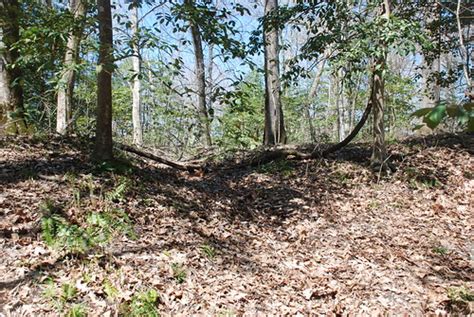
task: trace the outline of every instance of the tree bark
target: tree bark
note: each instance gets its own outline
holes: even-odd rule
[[[373,112],[373,149],[371,159],[371,163],[373,167],[383,169],[385,170],[387,151],[386,153],[384,123],[384,105],[385,101],[384,94],[384,84],[383,71],[386,66],[386,60],[387,48],[385,43],[381,43],[381,47],[383,51],[382,57],[378,58],[375,63],[374,72],[374,93],[372,94]],[[390,11],[390,0],[384,0],[382,7],[382,15],[385,19],[389,19]]]
[[[18,50],[12,46],[19,40],[19,17],[20,9],[18,0],[0,0],[0,133],[9,134],[20,134],[27,133],[27,129],[26,122],[24,118],[23,97],[23,92],[21,84],[21,71],[18,65],[15,64],[18,58]]]
[[[56,132],[62,135],[68,134],[72,129],[72,106],[76,72],[74,67],[77,62],[80,42],[83,30],[83,27],[74,27],[74,28],[68,39],[64,61],[64,67],[65,69],[61,77],[57,97]],[[70,9],[74,16],[75,21],[82,25],[86,9],[85,0],[70,0]]]
[[[94,157],[99,161],[109,160],[113,158],[112,147],[112,74],[114,69],[113,60],[113,39],[111,9],[110,0],[98,0],[99,42],[99,53],[97,83],[97,108],[96,131],[96,136],[94,152]]]
[[[312,143],[316,141],[316,132],[313,124],[312,119],[310,108],[311,105],[315,97],[318,90],[322,74],[324,70],[324,68],[326,61],[327,55],[325,54],[323,58],[324,58],[320,67],[320,68],[313,81],[304,106],[305,110],[305,114],[307,118],[308,122],[308,126],[311,139]]]
[[[264,142],[265,145],[285,144],[287,139],[284,124],[284,120],[281,101],[281,90],[279,64],[279,31],[278,26],[274,25],[268,20],[264,21],[265,71],[265,119]],[[265,0],[265,17],[268,17],[272,12],[278,8],[278,0]]]
[[[200,30],[198,25],[196,25],[195,21],[190,20],[189,22],[194,49],[195,65],[195,72],[197,85],[198,105],[199,118],[202,128],[202,133],[204,137],[205,146],[208,147],[212,146],[212,143],[210,127],[210,120],[206,102],[206,84],[205,65],[202,41]],[[194,0],[185,0],[185,4],[194,9]]]
[[[131,18],[133,34],[132,49],[133,53],[132,60],[133,71],[132,100],[132,112],[133,134],[133,144],[140,146],[143,142],[143,132],[141,118],[142,111],[141,98],[141,60],[139,42],[139,32],[138,5],[138,1],[135,0],[131,9]]]
[[[469,62],[471,57],[470,57],[464,41],[463,29],[461,23],[461,5],[462,1],[458,0],[456,10],[456,19],[458,31],[459,41],[459,46],[461,54],[462,62],[463,73],[466,81],[467,87],[467,93],[472,93],[472,80],[470,72]]]

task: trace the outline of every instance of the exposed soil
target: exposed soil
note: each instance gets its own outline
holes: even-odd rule
[[[162,315],[294,315],[343,314],[374,315],[387,313],[416,315],[453,313],[468,314],[473,312],[472,302],[455,300],[447,294],[461,287],[472,291],[474,287],[474,236],[473,232],[474,198],[474,139],[472,135],[447,136],[408,140],[388,147],[398,171],[387,178],[369,169],[370,148],[366,145],[351,146],[325,160],[277,162],[258,167],[192,174],[134,159],[134,167],[123,174],[101,170],[88,160],[89,146],[76,140],[2,139],[0,146],[0,314],[25,316],[58,315],[59,311],[44,294],[46,279],[74,284],[79,292],[73,302],[84,304],[90,316],[113,316],[119,312],[121,303],[127,302],[135,293],[154,288],[159,294],[158,309]],[[125,177],[132,183],[124,198],[114,202],[114,206],[129,214],[138,237],[137,241],[118,236],[106,249],[97,249],[80,256],[72,256],[46,246],[41,237],[40,204],[48,199],[61,207],[72,222],[80,224],[85,213],[103,208],[101,194],[114,187],[118,179]],[[73,203],[75,192],[85,183],[94,189],[79,203]],[[115,299],[106,298],[103,287],[106,278],[119,292]],[[186,273],[181,284],[173,275],[172,263],[179,263]],[[214,250],[215,255],[202,250],[206,248]]]

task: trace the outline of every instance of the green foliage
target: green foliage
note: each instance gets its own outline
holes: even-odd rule
[[[130,161],[122,158],[120,159],[116,159],[112,161],[108,161],[98,162],[95,167],[95,170],[99,173],[114,173],[124,175],[130,174],[133,170],[133,166]]]
[[[173,263],[172,262],[171,267],[173,273],[173,277],[176,281],[179,285],[180,284],[184,282],[187,276],[186,270],[185,269],[182,264],[178,263]]]
[[[46,244],[51,247],[56,248],[64,249],[72,253],[82,253],[86,251],[90,245],[83,229],[75,224],[70,224],[62,215],[55,214],[43,216],[41,221],[42,237]]]
[[[67,317],[86,317],[87,315],[86,310],[84,306],[80,304],[74,304],[65,315]]]
[[[284,176],[289,176],[293,173],[294,169],[294,166],[287,160],[276,160],[278,161],[273,161],[269,163],[259,166],[258,171],[261,173],[269,174],[273,175],[278,173],[283,175]]]
[[[131,185],[131,180],[125,177],[120,177],[118,181],[118,184],[110,191],[105,194],[105,198],[109,201],[116,202],[120,202],[124,200],[125,196]]]
[[[106,294],[108,299],[111,300],[112,300],[118,296],[119,294],[119,292],[115,286],[111,283],[109,279],[104,279],[103,283],[102,284],[104,293]]]
[[[439,255],[446,255],[449,251],[446,247],[442,246],[437,246],[432,249],[432,252]]]
[[[237,91],[224,109],[224,114],[219,118],[221,134],[217,141],[219,145],[227,149],[240,148],[251,149],[256,147],[261,144],[261,140],[263,135],[263,113],[264,91],[261,76],[256,72],[252,72],[243,83],[237,86]]]
[[[78,300],[79,290],[72,284],[68,283],[64,283],[60,285],[56,284],[53,279],[49,278],[45,282],[45,286],[43,291],[43,295],[54,307],[59,313],[66,311],[64,315],[74,317],[78,317],[87,316],[85,307],[81,304],[74,303]]]
[[[124,234],[131,238],[137,238],[129,217],[123,211],[116,209],[110,209],[100,213],[93,212],[87,215],[86,219],[86,223],[82,226],[70,223],[64,216],[59,213],[61,211],[46,201],[41,221],[42,237],[48,246],[64,250],[69,253],[84,253],[89,249],[98,246],[105,246],[116,234]]]
[[[156,306],[159,296],[156,290],[152,289],[145,292],[139,293],[133,296],[130,302],[125,304],[121,308],[121,312],[124,316],[141,317],[156,317],[160,316],[159,312]]]
[[[419,169],[412,167],[408,167],[405,172],[407,177],[409,181],[410,186],[414,189],[425,188],[431,188],[438,187],[442,186],[442,183],[437,179],[435,175],[429,174],[423,171],[417,170]]]
[[[447,293],[448,297],[452,303],[452,304],[457,305],[463,306],[463,304],[469,304],[469,302],[474,302],[474,294],[473,290],[469,289],[467,286],[463,285],[463,286],[456,287],[452,287],[448,288]]]
[[[206,243],[206,244],[201,245],[200,249],[203,254],[209,259],[211,260],[214,259],[217,254],[217,253],[216,249],[212,246]]]
[[[423,123],[427,125],[432,130],[438,127],[445,119],[450,118],[456,120],[459,126],[460,127],[470,132],[474,131],[474,103],[466,103],[462,105],[457,105],[449,104],[444,101],[433,107],[427,108],[423,108],[419,109],[412,113],[412,116],[422,118]],[[424,125],[418,125],[415,129],[421,128]]]

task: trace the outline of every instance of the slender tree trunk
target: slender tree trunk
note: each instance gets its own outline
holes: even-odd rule
[[[424,85],[425,90],[423,94],[423,99],[422,101],[423,107],[433,107],[440,102],[440,94],[441,88],[438,80],[441,67],[441,30],[438,30],[437,34],[437,55],[435,59],[431,63],[424,58],[424,66],[422,70]],[[430,25],[434,23],[438,23],[441,18],[440,10],[441,6],[435,2],[433,5],[434,11],[429,13],[429,15],[427,18],[427,24]],[[436,40],[433,39],[434,43]]]
[[[316,142],[316,132],[312,121],[312,117],[310,109],[310,107],[316,95],[319,86],[326,61],[326,55],[325,55],[319,70],[318,71],[318,72],[313,80],[310,90],[306,99],[306,102],[304,106],[305,110],[305,114],[307,118],[308,122],[308,126],[311,139],[312,142]]]
[[[342,71],[342,70],[340,70],[335,78],[337,82],[336,84],[337,86],[336,107],[337,113],[337,118],[338,138],[338,142],[341,142],[345,137],[345,110],[344,87]]]
[[[463,72],[467,85],[467,89],[466,94],[470,96],[473,91],[472,80],[470,72],[470,57],[464,41],[463,29],[461,23],[461,6],[462,0],[457,1],[456,17],[458,32],[459,40],[459,44],[461,55],[462,60],[463,60],[462,64]]]
[[[76,72],[74,67],[77,62],[79,50],[79,46],[83,30],[82,26],[72,31],[67,41],[66,52],[64,60],[64,65],[65,69],[61,77],[57,97],[56,132],[63,135],[69,133],[72,129],[72,106]],[[73,14],[76,21],[82,25],[86,9],[85,4],[85,0],[70,0],[70,9]]]
[[[133,6],[131,9],[131,16],[132,28],[134,35],[132,43],[132,47],[133,53],[132,59],[133,73],[134,73],[132,90],[132,112],[133,134],[133,144],[140,146],[143,142],[143,135],[141,117],[142,112],[141,97],[141,60],[139,42],[139,34],[138,5],[138,1],[134,1]]]
[[[98,10],[99,32],[99,42],[100,40],[99,53],[97,83],[97,108],[96,131],[96,136],[94,152],[94,157],[98,160],[109,160],[113,158],[112,147],[112,73],[114,69],[113,60],[113,39],[111,9],[110,0],[97,0]]]
[[[264,145],[272,145],[286,143],[286,134],[284,126],[284,120],[281,101],[281,90],[279,64],[279,31],[278,26],[272,25],[266,20],[264,23],[265,67],[265,118]],[[278,8],[278,0],[265,0],[265,17]]]
[[[201,34],[199,28],[193,20],[189,21],[192,38],[193,42],[195,59],[196,71],[197,90],[198,100],[198,107],[199,117],[202,128],[202,132],[204,136],[205,146],[208,147],[212,146],[211,132],[210,127],[210,120],[208,111],[206,103],[206,87],[205,64],[204,58],[202,41]],[[185,0],[185,4],[187,4],[190,8],[190,9],[194,7],[194,0]]]
[[[386,65],[386,54],[387,49],[385,43],[381,43],[381,46],[384,51],[383,56],[378,59],[375,64],[374,75],[374,92],[372,97],[373,99],[373,134],[374,138],[373,142],[373,150],[371,159],[371,163],[373,167],[385,170],[386,164],[385,160],[387,156],[385,141],[384,120],[384,106],[385,102],[384,93],[384,84],[383,71]],[[391,5],[390,0],[384,0],[382,11],[382,16],[387,19],[389,19]]]
[[[20,9],[18,0],[0,0],[0,133],[9,134],[22,134],[27,132],[27,126],[24,118],[23,99],[23,92],[21,84],[21,72],[19,67],[10,67],[15,63],[18,58],[18,50],[12,46],[19,40],[19,16]]]

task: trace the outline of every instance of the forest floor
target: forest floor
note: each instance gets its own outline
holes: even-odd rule
[[[422,314],[473,313],[474,302],[474,139],[472,135],[444,136],[414,139],[390,145],[389,152],[398,172],[385,178],[369,169],[370,148],[366,145],[353,145],[326,159],[306,161],[279,161],[257,167],[190,174],[133,158],[131,166],[126,163],[95,165],[88,160],[89,146],[77,140],[12,138],[0,140],[0,316],[27,316],[58,315],[81,316],[152,315],[157,311],[162,315],[333,315]],[[104,239],[95,244],[89,236],[103,235]],[[93,231],[86,230],[87,222]]]

